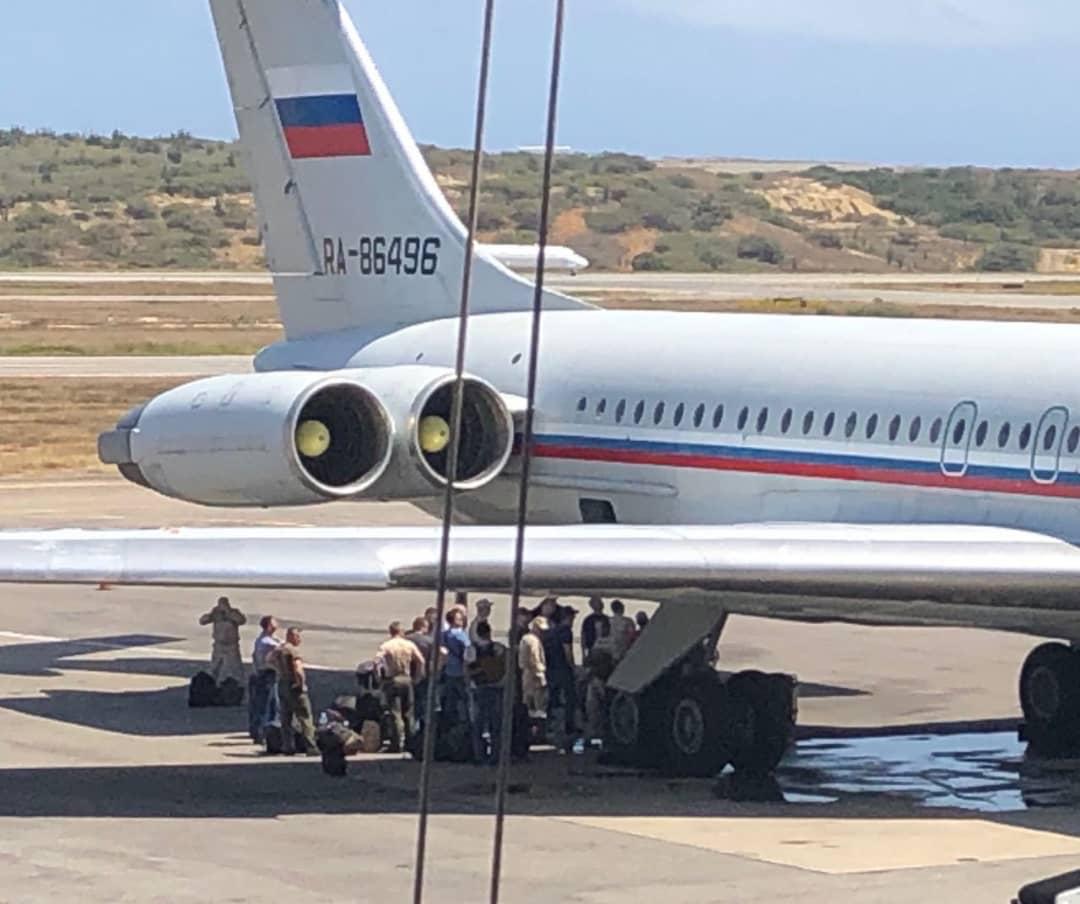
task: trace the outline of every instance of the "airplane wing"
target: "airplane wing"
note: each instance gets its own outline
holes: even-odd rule
[[[663,601],[722,594],[729,610],[804,621],[836,620],[878,624],[956,624],[1035,633],[1065,633],[1080,608],[1080,549],[1048,536],[1013,530],[964,526],[910,526],[783,523],[700,527],[596,525],[528,529],[524,587],[533,593],[597,594]],[[439,568],[439,527],[328,529],[179,529],[148,531],[0,531],[0,583],[36,583],[349,590],[434,589]],[[515,533],[511,527],[459,527],[453,529],[448,583],[453,590],[506,593],[511,585]]]

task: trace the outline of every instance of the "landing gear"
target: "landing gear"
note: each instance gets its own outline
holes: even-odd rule
[[[789,675],[742,672],[725,681],[720,674],[712,670],[677,679],[664,679],[640,694],[617,692],[609,699],[604,756],[610,762],[648,768],[658,768],[671,775],[694,777],[714,777],[729,764],[745,774],[764,775],[774,771],[793,740],[796,709],[795,680]]]
[[[717,775],[732,759],[734,734],[729,729],[732,719],[729,693],[719,680],[703,678],[679,683],[669,691],[665,715],[664,747],[661,764],[665,771],[678,776],[710,777]]]
[[[777,766],[794,741],[794,731],[797,718],[797,690],[795,678],[785,674],[768,674],[758,671],[745,671],[732,676],[727,686],[735,719],[733,733],[735,740],[731,762],[735,769],[746,774],[763,775],[771,773]]]
[[[1027,657],[1022,668],[1019,685],[1020,699],[1025,721],[1024,736],[1035,753],[1057,755],[1074,752],[1080,748],[1080,653],[1063,643],[1046,643],[1038,647]]]
[[[722,599],[704,598],[663,604],[609,677],[603,759],[607,762],[662,770],[673,775],[703,777],[715,776],[731,763],[743,775],[767,775],[773,771],[794,739],[796,683],[792,676],[747,671],[727,678],[716,670],[717,646],[727,618]]]

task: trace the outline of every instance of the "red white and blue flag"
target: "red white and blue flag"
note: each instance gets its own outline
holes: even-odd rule
[[[282,98],[276,99],[276,106],[290,155],[294,159],[302,159],[371,156],[372,150],[358,99],[355,93],[336,93]]]

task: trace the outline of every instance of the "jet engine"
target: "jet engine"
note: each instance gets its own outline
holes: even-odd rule
[[[450,433],[455,377],[451,370],[419,366],[397,366],[363,370],[363,382],[387,405],[393,416],[396,430],[395,452],[390,467],[367,495],[390,499],[414,498],[432,495],[433,491],[445,487],[449,476]],[[468,375],[465,379],[456,489],[468,491],[484,487],[502,473],[513,451],[514,433],[513,419],[502,397],[489,383]]]
[[[454,374],[441,368],[402,366],[318,373],[292,371],[209,378],[178,387],[127,413],[113,430],[99,437],[99,456],[104,463],[115,464],[126,478],[172,497],[210,506],[280,506],[310,504],[346,498],[419,498],[433,495],[447,484]],[[465,384],[457,489],[468,490],[484,486],[503,471],[513,449],[513,421],[500,395],[486,383],[469,376]]]

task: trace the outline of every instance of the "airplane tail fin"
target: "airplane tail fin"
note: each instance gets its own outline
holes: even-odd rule
[[[377,335],[408,325],[457,314],[467,232],[439,188],[353,24],[339,0],[210,0],[248,166],[287,337],[293,339],[342,330],[359,330]],[[475,262],[471,309],[477,313],[530,309],[534,287],[479,250]],[[547,292],[545,306],[554,310],[588,306]]]

